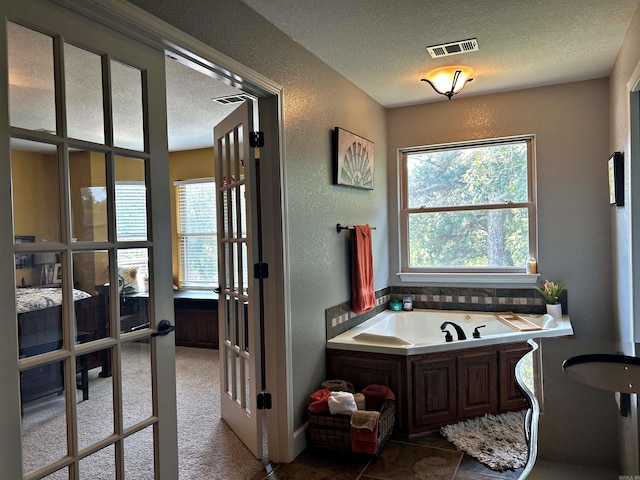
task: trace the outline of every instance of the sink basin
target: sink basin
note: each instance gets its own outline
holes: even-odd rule
[[[617,354],[587,354],[569,358],[563,362],[562,368],[570,377],[589,386],[601,389],[625,393],[640,393],[640,358]]]

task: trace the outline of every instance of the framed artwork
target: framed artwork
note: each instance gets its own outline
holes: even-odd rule
[[[609,194],[609,201],[610,205],[620,206],[624,206],[624,164],[622,152],[616,152],[608,159],[608,172]]]
[[[23,269],[32,268],[34,265],[34,254],[15,254],[15,269]],[[35,243],[35,236],[31,235],[24,235],[20,236],[15,236],[14,239],[15,244],[31,243]]]
[[[335,127],[334,134],[334,152],[335,162],[334,169],[334,183],[337,185],[344,185],[364,189],[373,190],[374,186],[374,142],[373,142],[339,127]]]
[[[53,274],[53,278],[52,283],[55,284],[61,284],[62,282],[62,267],[60,263],[56,263],[54,269]]]

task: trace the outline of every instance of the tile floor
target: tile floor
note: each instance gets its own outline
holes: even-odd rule
[[[388,480],[482,480],[517,479],[523,469],[497,472],[484,466],[471,457],[458,450],[437,433],[428,436],[410,440],[399,438],[391,438],[378,457],[359,454],[350,454],[318,449],[307,449],[289,464],[269,465],[273,470],[269,475],[265,472],[255,476],[252,480]]]

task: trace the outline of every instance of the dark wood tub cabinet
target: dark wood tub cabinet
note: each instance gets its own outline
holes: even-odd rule
[[[515,378],[515,366],[519,359],[532,349],[526,342],[520,342],[408,356],[362,352],[334,349],[327,349],[327,378],[343,379],[353,383],[356,390],[373,383],[385,385],[396,394],[396,433],[412,436],[434,431],[445,425],[485,414],[527,409],[527,405],[517,386]]]

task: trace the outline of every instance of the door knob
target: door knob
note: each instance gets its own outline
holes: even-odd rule
[[[164,319],[159,322],[157,329],[157,332],[152,333],[152,337],[159,336],[165,336],[176,329],[177,328],[168,321],[169,320]]]

